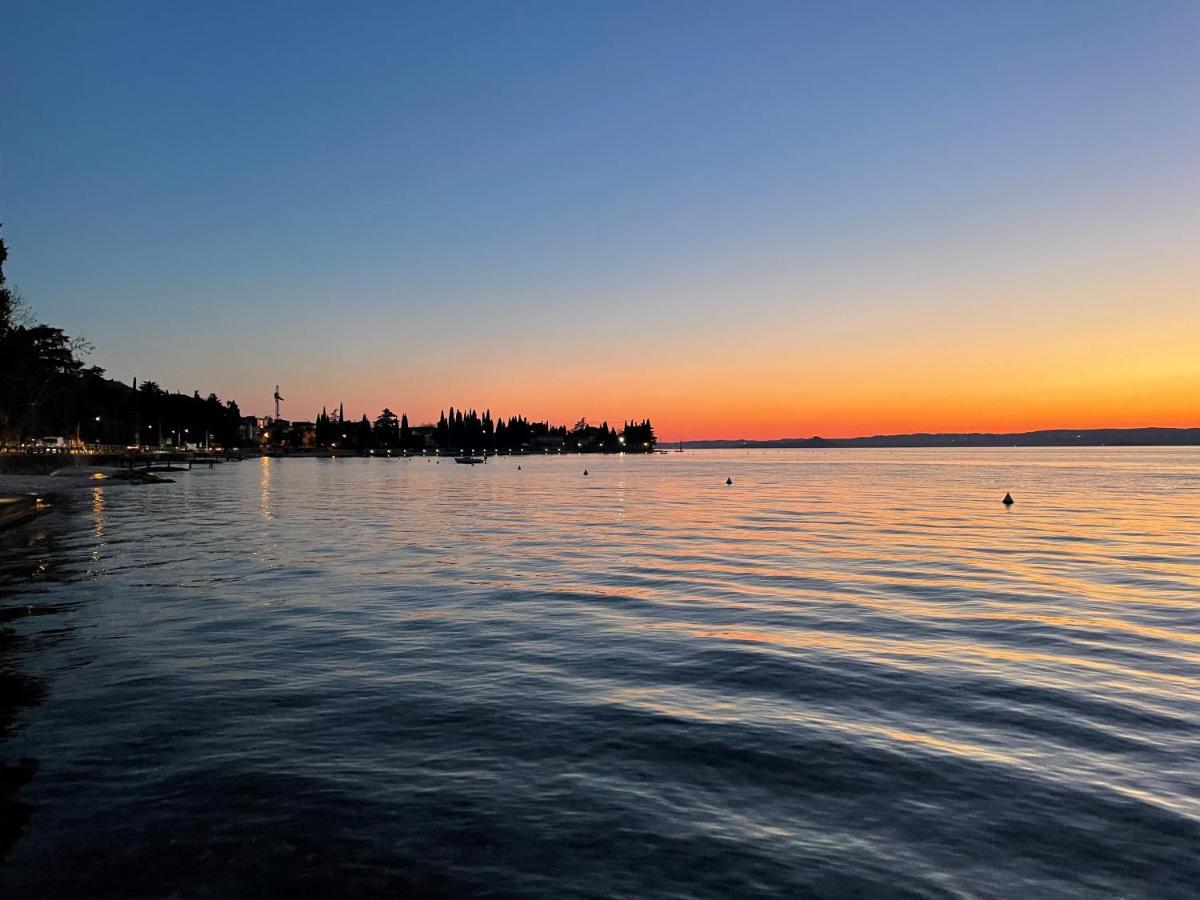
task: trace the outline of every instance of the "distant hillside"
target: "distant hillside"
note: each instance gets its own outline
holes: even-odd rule
[[[684,441],[682,447],[700,449],[757,448],[765,449],[856,448],[882,447],[887,448],[920,447],[1024,447],[1093,446],[1177,446],[1200,445],[1200,428],[1147,428],[1074,430],[1063,429],[1004,434],[976,433],[921,433],[833,439],[817,438],[785,438],[770,440],[730,440]],[[670,442],[663,442],[662,446],[669,447]]]

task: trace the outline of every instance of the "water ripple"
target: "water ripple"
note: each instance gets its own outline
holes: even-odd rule
[[[2,708],[0,761],[37,760],[18,792],[26,823],[0,872],[4,896],[290,896],[625,896],[1190,897],[1200,880],[1200,519],[1191,488],[1200,483],[1200,451],[1074,450],[728,452],[594,459],[534,458],[470,468],[413,460],[260,460],[180,474],[175,485],[97,487],[0,539],[0,646],[23,699]]]

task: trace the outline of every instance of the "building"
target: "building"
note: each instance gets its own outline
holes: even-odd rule
[[[240,442],[251,443],[257,441],[261,432],[260,419],[254,416],[242,416],[238,429],[238,438]]]
[[[289,443],[294,447],[301,447],[310,448],[315,447],[316,442],[315,423],[302,421],[296,421],[291,423],[291,427],[288,437]]]
[[[419,425],[411,429],[413,444],[427,450],[437,450],[436,430],[434,425]]]

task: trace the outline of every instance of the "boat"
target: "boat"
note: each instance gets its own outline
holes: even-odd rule
[[[454,458],[455,463],[466,465],[475,465],[485,463],[487,459],[468,455],[462,455]]]

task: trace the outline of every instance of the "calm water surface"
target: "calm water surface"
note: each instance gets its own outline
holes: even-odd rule
[[[171,486],[100,486],[60,502],[49,516],[0,535],[0,674],[5,692],[0,757],[7,765],[0,895],[223,897],[320,895],[673,896],[1196,896],[1200,880],[1200,450],[1095,450],[693,452],[643,458],[530,458],[469,467],[420,460],[253,460],[180,474]]]

